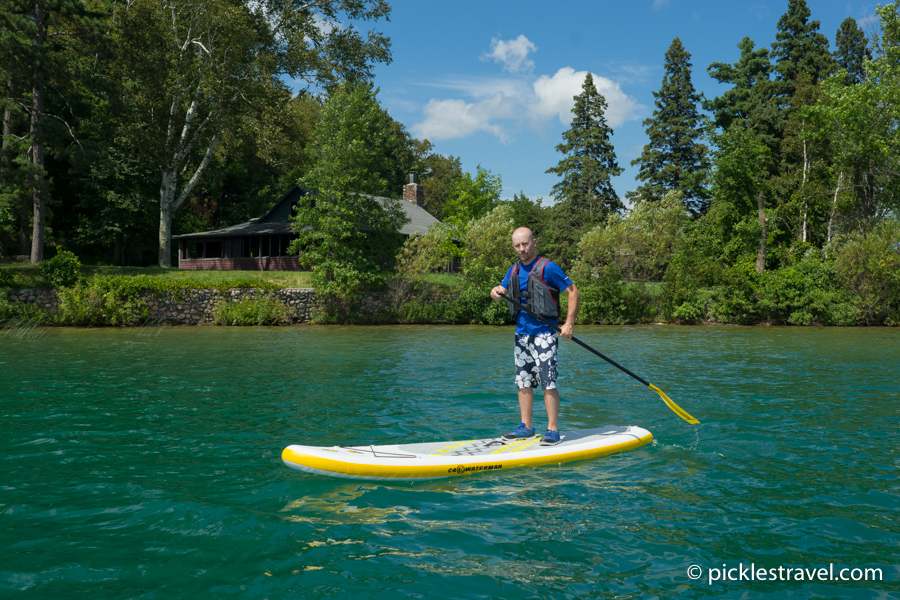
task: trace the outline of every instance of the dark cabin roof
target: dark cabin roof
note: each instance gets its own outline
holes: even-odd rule
[[[300,197],[309,193],[308,189],[295,184],[281,199],[277,201],[265,215],[247,222],[216,230],[172,236],[172,239],[198,239],[258,235],[268,235],[289,234],[293,231],[290,219],[293,206]],[[424,234],[433,225],[440,222],[424,209],[407,201],[399,200],[399,204],[410,221],[401,228],[400,233],[406,236],[410,236],[414,233]],[[383,203],[388,198],[359,194]]]

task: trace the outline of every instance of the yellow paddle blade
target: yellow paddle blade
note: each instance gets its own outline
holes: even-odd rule
[[[684,420],[692,424],[699,424],[699,421],[686,412],[673,401],[660,389],[654,385],[648,383],[649,387],[660,395],[660,396],[671,410]]]

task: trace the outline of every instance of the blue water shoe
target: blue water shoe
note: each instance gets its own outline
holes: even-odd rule
[[[559,444],[561,440],[559,431],[551,430],[548,429],[544,436],[541,440],[540,445],[543,446],[553,446]]]
[[[516,430],[502,435],[503,439],[511,440],[514,439],[521,439],[528,438],[534,436],[535,432],[533,426],[530,430],[528,427],[527,429],[523,421]]]

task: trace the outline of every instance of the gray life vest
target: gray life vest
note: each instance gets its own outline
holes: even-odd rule
[[[549,286],[544,279],[543,274],[544,269],[550,261],[544,257],[539,257],[533,267],[528,277],[526,285],[526,302],[524,307],[546,319],[559,319],[561,312],[559,300],[560,296],[560,291]],[[521,264],[520,260],[513,267],[510,277],[510,287],[509,294],[515,305],[510,304],[509,308],[512,316],[516,317],[520,309],[522,295],[518,276]]]

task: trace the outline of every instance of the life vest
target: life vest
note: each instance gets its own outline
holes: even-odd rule
[[[549,286],[544,278],[544,269],[550,261],[544,257],[539,257],[533,267],[527,279],[525,296],[526,300],[525,308],[546,319],[559,319],[561,312],[559,300],[560,296],[560,291]],[[509,306],[511,316],[516,317],[520,309],[522,295],[518,277],[521,261],[517,261],[513,267],[510,276],[510,287],[509,294],[514,303]]]

